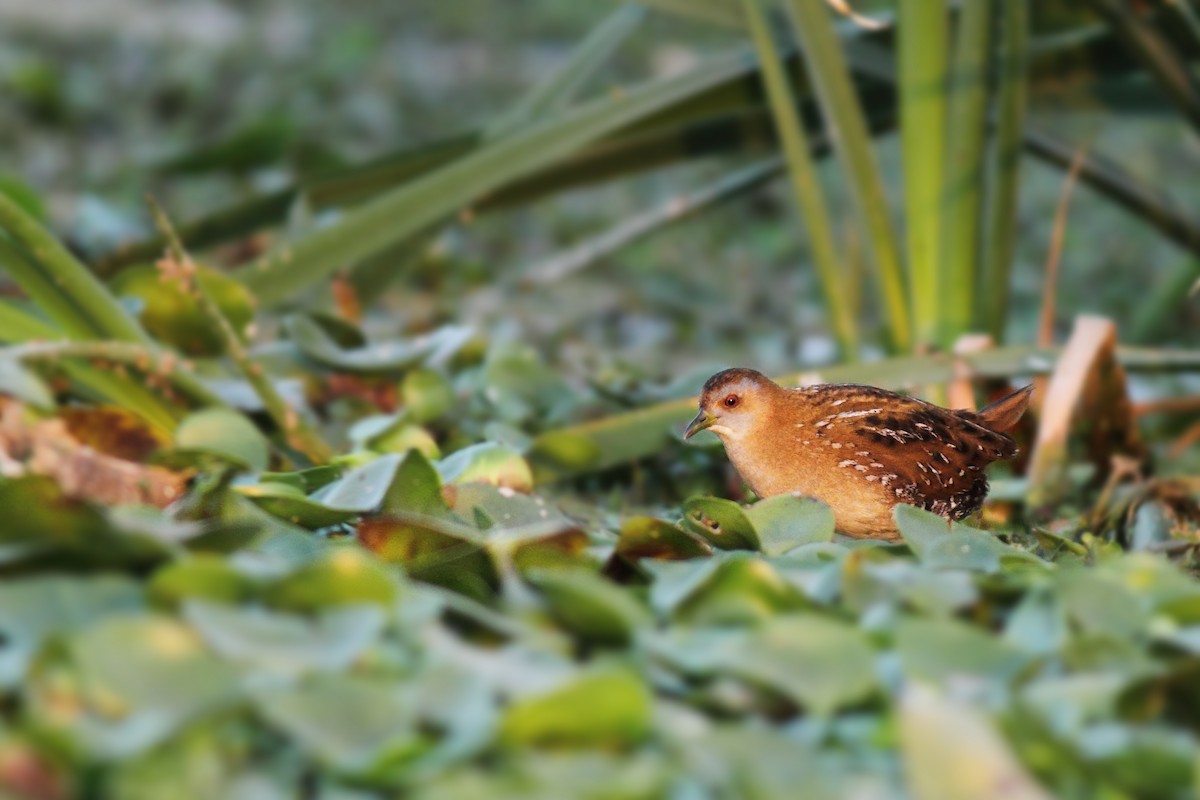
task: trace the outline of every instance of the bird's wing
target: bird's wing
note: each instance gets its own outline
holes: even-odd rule
[[[854,457],[869,466],[866,474],[877,475],[881,485],[894,491],[898,499],[953,518],[963,518],[980,507],[989,487],[983,469],[993,461],[1010,458],[1018,451],[1012,439],[981,424],[983,420],[973,412],[953,411],[913,398],[872,387],[846,385],[825,396],[835,398],[828,404],[825,418],[817,422],[818,430],[853,441]]]

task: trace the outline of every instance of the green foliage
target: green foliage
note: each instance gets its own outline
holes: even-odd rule
[[[957,11],[922,0],[903,2],[878,32],[836,22],[821,0],[652,0],[646,6],[723,26],[743,50],[606,94],[591,88],[649,12],[621,7],[505,113],[470,131],[353,166],[305,137],[288,114],[269,115],[158,165],[164,175],[234,175],[243,189],[260,169],[290,168],[292,185],[244,198],[181,229],[189,245],[204,249],[271,227],[270,250],[232,279],[208,267],[189,277],[182,244],[172,241],[167,269],[138,268],[102,283],[116,265],[161,257],[165,241],[149,238],[86,266],[42,226],[46,205],[19,183],[0,178],[0,264],[23,296],[0,298],[0,419],[0,795],[28,774],[45,780],[47,797],[710,797],[979,796],[1190,797],[1200,739],[1200,614],[1194,485],[1114,482],[1093,510],[1063,507],[1046,528],[1018,521],[992,531],[899,506],[899,543],[848,540],[835,533],[832,511],[811,498],[782,495],[746,505],[729,498],[710,452],[678,442],[679,427],[694,411],[695,375],[658,386],[593,345],[552,362],[515,320],[572,342],[605,335],[541,309],[528,320],[488,256],[471,266],[429,244],[451,221],[686,161],[753,154],[753,165],[718,163],[704,190],[620,227],[537,278],[549,285],[682,217],[733,199],[787,167],[823,290],[823,310],[848,362],[866,348],[948,347],[970,329],[1004,333],[1014,257],[1021,148],[1063,168],[1073,148],[1026,125],[1027,106],[1069,83],[1100,91],[1147,77],[1194,123],[1194,81],[1159,13],[1093,0],[1109,29],[1069,8],[1048,28],[1043,5],[978,0]],[[56,457],[88,478],[141,482],[168,470],[184,494],[162,511],[109,501],[103,480],[54,481],[35,433],[61,409],[99,400],[135,413],[168,445],[137,463],[57,441]],[[934,354],[822,368],[819,379],[905,387],[1048,371],[1060,351],[1021,345],[952,357]],[[731,300],[750,280],[708,252],[718,269],[694,298],[664,275],[639,276],[647,297],[616,294],[623,322],[667,308],[703,349],[747,321],[729,317]],[[1178,245],[1200,251],[1196,222],[1106,159],[1084,159],[1080,176]],[[66,86],[38,60],[5,80],[20,102],[45,119],[68,113]],[[1117,357],[1131,373],[1197,370],[1197,352],[1122,348]],[[872,136],[892,131],[899,116],[904,186],[894,185]],[[394,308],[372,303],[360,328],[358,304],[405,270],[412,279]],[[1165,307],[1189,287],[1186,264],[1153,302]],[[807,263],[761,295],[805,285]],[[794,352],[792,330],[758,349]],[[318,291],[337,272],[334,316]],[[877,309],[863,302],[865,274],[878,285]],[[499,299],[463,298],[484,279]]]
[[[655,788],[689,785],[704,796],[728,795],[748,779],[784,787],[798,758],[834,793],[852,784],[890,793],[904,773],[920,791],[964,793],[981,774],[1000,772],[1054,794],[1116,792],[1183,797],[1190,791],[1196,697],[1179,678],[1197,669],[1200,585],[1161,556],[1113,553],[1086,565],[1068,550],[1058,564],[1026,536],[1010,540],[902,506],[896,516],[912,551],[832,539],[827,512],[812,502],[783,497],[744,511],[692,502],[741,530],[743,551],[711,555],[667,522],[629,520],[620,538],[600,527],[585,532],[591,554],[619,553],[638,569],[632,584],[606,579],[587,552],[557,543],[558,561],[506,557],[547,535],[534,530],[552,503],[469,482],[459,492],[491,491],[444,509],[442,523],[427,515],[437,473],[412,454],[402,465],[385,455],[375,480],[393,483],[390,520],[421,507],[424,533],[389,567],[359,545],[294,533],[262,516],[234,552],[206,553],[203,538],[146,562],[80,561],[77,545],[63,537],[35,552],[5,549],[9,577],[0,594],[0,690],[10,696],[5,728],[63,776],[104,794],[182,757],[208,759],[214,771],[176,771],[179,791],[202,793],[217,773],[284,788],[297,785],[299,763],[330,787],[437,796],[468,784],[493,794],[551,758],[560,795],[584,796],[593,778],[583,764],[617,755]],[[963,749],[973,769],[935,770],[930,742]],[[10,508],[35,502],[36,483],[4,481]],[[92,511],[93,533],[115,541],[125,536],[117,520]],[[1155,766],[1133,771],[1122,750],[1098,745],[1114,736]],[[308,496],[313,505],[348,499],[337,481]],[[692,748],[721,741],[706,769],[694,769]],[[786,745],[792,758],[767,758],[762,736]],[[217,741],[272,741],[270,749],[220,746]],[[472,557],[439,561],[466,544]],[[486,519],[463,512],[486,506]],[[67,562],[77,574],[55,574]],[[362,526],[363,544],[377,544]]]

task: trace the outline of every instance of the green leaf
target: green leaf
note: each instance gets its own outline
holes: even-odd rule
[[[211,408],[191,414],[180,423],[175,433],[175,446],[182,450],[205,453],[217,456],[235,465],[254,472],[260,472],[266,469],[269,457],[269,444],[258,428],[240,413],[225,408]]]
[[[480,533],[462,523],[422,515],[394,514],[387,517],[365,520],[358,525],[359,541],[384,561],[402,565],[407,574],[418,580],[447,588],[482,602],[489,601],[499,581],[495,566],[484,545]]]
[[[429,423],[443,416],[451,408],[455,401],[454,390],[447,378],[440,373],[430,369],[414,369],[406,372],[401,385],[401,399],[406,417],[419,424]]]
[[[518,451],[505,445],[488,442],[484,442],[461,449],[444,459],[437,465],[443,481],[452,484],[462,484],[481,482],[523,493],[531,492],[533,488],[533,476],[529,465]]]
[[[404,459],[398,454],[388,454],[372,460],[347,472],[338,480],[328,484],[311,497],[331,509],[360,513],[371,511],[379,507],[388,495],[400,466]]]
[[[446,166],[401,185],[344,215],[337,223],[315,231],[247,271],[246,282],[266,306],[278,304],[348,264],[354,264],[435,223],[509,181],[547,167],[585,145],[657,111],[668,108],[673,102],[717,85],[744,69],[740,56],[715,61],[672,78],[664,79],[624,91],[621,95],[602,98],[480,148]]]
[[[1032,554],[1002,543],[990,533],[972,528],[912,506],[902,504],[895,507],[894,516],[902,537],[926,567],[976,570],[986,572],[997,572],[1005,559],[1041,564],[1046,563]]]
[[[39,476],[0,479],[0,509],[22,509],[21,513],[11,515],[0,528],[0,564],[29,562],[94,570],[122,566],[145,566],[157,563],[171,556],[174,543],[163,541],[134,520],[123,520],[118,515],[65,496],[61,488],[50,478]],[[195,526],[181,524],[177,529],[194,533]]]
[[[936,685],[946,685],[946,682],[962,676],[982,678],[1004,683],[1012,680],[1031,658],[1029,654],[1022,652],[1004,641],[976,628],[951,619],[935,620],[904,618],[895,627],[896,648],[905,672],[911,679],[928,681]]]
[[[40,224],[6,194],[0,192],[0,227],[9,237],[0,236],[0,261],[18,284],[39,303],[48,301],[50,315],[75,338],[109,338],[129,342],[147,343],[149,339],[138,324],[101,282]]]
[[[1026,593],[1009,616],[1003,632],[1004,641],[1028,652],[1041,655],[1057,652],[1066,644],[1069,634],[1066,614],[1062,604],[1052,591],[1045,587],[1039,587]]]
[[[833,539],[835,524],[833,513],[825,503],[809,497],[786,495],[779,495],[759,501],[744,512],[755,530],[763,553],[769,556],[781,555],[802,545],[817,542],[829,542]]]
[[[8,578],[0,587],[0,671],[0,686],[11,687],[18,685],[30,660],[44,641],[51,635],[79,631],[107,616],[140,610],[143,605],[142,594],[136,583],[125,577],[105,575],[96,577],[80,576],[54,576],[23,578]]]
[[[271,515],[308,529],[318,529],[346,522],[355,516],[355,512],[341,509],[335,509],[314,501],[307,497],[302,490],[290,484],[274,482],[261,482],[263,483],[239,485],[235,489]]]
[[[981,260],[981,236],[984,211],[983,196],[986,168],[984,144],[988,121],[988,66],[990,35],[996,15],[991,2],[967,3],[959,12],[953,44],[953,55],[946,93],[948,97],[944,183],[940,209],[943,220],[941,254],[943,259],[942,276],[946,283],[943,296],[945,304],[943,342],[953,342],[972,329],[976,319],[978,265]]]
[[[528,455],[536,477],[549,473],[552,477],[559,469],[571,473],[585,470],[598,460],[602,449],[593,439],[566,430],[549,432],[538,436],[532,443]]]
[[[340,371],[359,373],[381,373],[402,371],[427,361],[436,355],[450,356],[469,339],[471,332],[468,328],[448,326],[412,339],[379,342],[352,349],[344,348],[334,341],[322,326],[306,315],[292,315],[285,320],[284,327],[289,337],[303,354],[321,366]]]
[[[979,319],[984,320],[995,341],[1003,341],[1007,324],[1014,250],[1016,245],[1017,207],[1021,159],[1021,143],[1027,111],[1027,53],[1030,30],[1030,0],[1013,0],[1002,4],[998,20],[999,40],[994,68],[998,78],[995,118],[996,132],[987,155],[990,169],[987,184],[986,223],[980,265]]]
[[[356,546],[349,545],[325,549],[313,560],[297,568],[262,591],[264,600],[274,608],[304,612],[317,611],[335,606],[371,603],[390,609],[399,597],[402,577]]]
[[[1150,616],[1144,599],[1113,577],[1098,573],[1095,569],[1077,568],[1064,571],[1057,579],[1058,594],[1067,616],[1084,632],[1109,635],[1117,639],[1137,641],[1148,634],[1150,622]]]
[[[194,291],[180,279],[168,279],[155,264],[143,264],[130,267],[113,278],[109,285],[118,297],[135,298],[140,304],[139,321],[155,339],[190,356],[213,357],[225,353],[225,342],[200,304]],[[228,321],[239,339],[244,341],[254,317],[255,299],[240,282],[221,271],[198,264],[195,279],[200,288],[208,295]]]
[[[14,359],[0,357],[0,392],[40,410],[53,410],[56,406],[54,395],[37,374],[26,368],[18,361]]]
[[[810,603],[800,591],[781,576],[770,563],[760,558],[737,554],[714,564],[712,569],[699,573],[702,577],[697,585],[684,584],[685,592],[675,608],[675,614],[681,620],[694,624],[723,625],[754,624],[767,620],[776,614],[809,608]],[[662,593],[657,584],[655,590]]]
[[[361,654],[379,638],[386,620],[384,612],[378,605],[341,605],[323,611],[310,618],[275,612],[260,608],[240,608],[235,606],[193,599],[184,602],[183,618],[190,622],[215,651],[231,661],[248,663],[278,673],[292,675],[310,671],[328,672],[347,669]]]
[[[638,744],[650,734],[652,718],[652,697],[644,680],[626,667],[610,666],[596,669],[553,691],[515,701],[503,715],[499,732],[500,739],[508,744],[554,747],[595,747],[624,748]]]
[[[665,521],[650,517],[639,516],[627,519],[622,525],[616,548],[617,554],[630,559],[646,558],[680,560],[705,557],[712,553],[712,549],[705,540]]]
[[[442,481],[434,465],[418,450],[411,450],[406,454],[396,470],[381,504],[381,510],[386,513],[403,513],[424,515],[436,518],[455,518],[450,512],[442,490]]]
[[[870,132],[862,103],[855,88],[844,51],[846,40],[838,37],[824,0],[788,0],[786,5],[807,71],[820,104],[824,120],[829,129],[829,140],[845,173],[845,183],[850,191],[854,211],[858,218],[861,239],[874,267],[882,306],[889,324],[888,331],[896,351],[908,351],[911,339],[909,312],[906,303],[902,260],[880,169],[871,145]]]
[[[199,553],[189,557],[166,564],[154,573],[147,587],[148,594],[157,603],[174,607],[191,598],[220,602],[236,603],[249,599],[257,588],[254,581],[239,571],[226,559],[213,554]]]
[[[791,612],[779,614],[750,629],[676,628],[657,641],[657,649],[663,657],[689,674],[702,675],[733,675],[780,692],[812,713],[827,716],[843,707],[865,700],[877,687],[874,664],[876,656],[864,632],[844,623],[815,614]]]
[[[687,499],[683,505],[683,528],[704,538],[715,547],[724,550],[759,550],[761,546],[757,533],[745,510],[738,504],[726,499],[700,496]]]
[[[33,219],[43,223],[46,219],[46,211],[44,202],[38,193],[29,185],[13,175],[5,173],[0,173],[0,194],[6,195],[20,208]]]
[[[948,12],[944,5],[923,0],[899,0],[897,25],[901,131],[907,232],[907,256],[911,318],[914,328],[911,340],[917,348],[954,344],[941,339],[948,302],[945,293],[946,277],[943,272],[942,246],[946,100],[945,93],[949,55]]]
[[[409,422],[406,413],[370,416],[357,420],[348,432],[348,436],[357,448],[379,453],[404,453],[411,449],[415,449],[430,459],[440,458],[440,449],[435,439],[426,428]]]
[[[909,788],[915,800],[1000,800],[1004,798],[1022,798],[1026,800],[1049,800],[1052,796],[1033,779],[989,720],[977,710],[961,703],[951,702],[934,689],[920,684],[914,684],[906,689],[900,708],[899,727]]]
[[[296,741],[300,747],[325,764],[350,772],[365,772],[385,757],[397,757],[418,752],[424,744],[416,726],[416,700],[397,682],[378,677],[334,674],[314,676],[296,688],[261,692],[254,698],[257,711],[274,726]]]
[[[162,742],[198,715],[216,712],[231,705],[240,693],[237,670],[208,651],[190,627],[164,615],[110,616],[66,641],[67,660],[52,659],[40,665],[31,682],[33,712],[69,731],[87,751],[104,758],[125,758]],[[50,713],[52,705],[63,702],[64,687],[73,687],[74,712],[66,715]]]
[[[577,401],[576,394],[558,371],[546,363],[542,356],[530,347],[509,345],[491,350],[484,372],[484,395],[502,419],[511,423],[535,422],[539,424],[564,420]]]
[[[525,578],[544,595],[550,614],[561,625],[583,639],[609,645],[628,645],[638,629],[647,627],[651,618],[646,609],[625,590],[586,568],[558,568],[530,570]]]

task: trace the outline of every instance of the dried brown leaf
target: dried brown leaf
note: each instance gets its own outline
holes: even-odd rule
[[[148,505],[163,507],[180,497],[184,492],[187,476],[161,467],[142,464],[100,452],[72,436],[65,421],[57,418],[41,420],[27,416],[23,406],[14,402],[0,404],[0,473],[11,478],[31,473],[52,478],[67,496],[106,505]]]

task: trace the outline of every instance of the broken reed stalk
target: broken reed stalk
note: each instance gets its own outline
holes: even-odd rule
[[[1053,332],[1056,310],[1056,296],[1059,270],[1071,195],[1087,155],[1089,145],[1082,145],[1076,151],[1060,191],[1046,264],[1043,293],[1043,302],[1037,343],[1044,348],[1053,344]]]
[[[155,218],[156,224],[167,243],[168,255],[181,272],[178,278],[184,291],[192,295],[219,335],[225,352],[262,401],[265,409],[282,433],[287,444],[302,453],[314,463],[327,463],[333,456],[333,450],[308,423],[306,419],[286,402],[266,376],[261,366],[252,360],[231,324],[197,279],[195,264],[184,248],[166,214],[151,196],[146,199]]]

